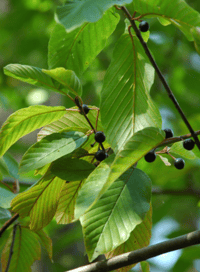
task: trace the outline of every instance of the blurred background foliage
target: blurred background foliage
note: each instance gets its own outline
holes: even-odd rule
[[[0,0],[0,12],[1,16],[0,39],[0,126],[6,120],[9,115],[19,109],[36,104],[56,106],[63,105],[67,107],[74,106],[71,101],[57,93],[37,88],[7,76],[3,75],[3,67],[11,63],[17,63],[35,66],[47,69],[48,40],[55,24],[54,13],[56,6],[62,4],[63,1],[55,0]],[[184,112],[193,126],[193,130],[200,130],[200,96],[199,92],[200,78],[200,56],[195,52],[194,44],[185,38],[178,29],[171,25],[165,27],[160,24],[157,19],[146,19],[150,24],[150,37],[148,45]],[[186,195],[182,196],[175,195],[153,194],[152,200],[153,208],[153,217],[152,244],[198,229],[200,224],[199,197]],[[49,260],[47,254],[43,249],[42,260],[34,263],[32,271],[62,272],[83,265],[87,263],[81,229],[79,222],[65,226],[59,225],[53,220],[45,229],[53,240],[53,264]],[[200,189],[200,175],[199,170],[200,160],[186,160],[186,167],[181,171],[171,167],[166,167],[159,157],[153,164],[148,164],[142,159],[138,162],[138,167],[147,173],[151,179],[154,188],[178,190],[189,188]],[[111,59],[115,43],[124,30],[124,16],[121,12],[121,20],[114,34],[109,38],[106,48],[99,55],[82,77],[83,89],[83,103],[99,106],[99,97],[105,73]],[[150,259],[151,271],[155,272],[160,271],[200,271],[200,245]],[[161,113],[163,120],[163,128],[173,128],[175,136],[187,134],[188,130],[179,115],[156,75],[155,82],[151,90],[151,94]],[[9,153],[19,162],[23,154],[36,140],[37,132],[33,132],[19,141],[10,148]],[[29,176],[23,175],[18,178],[24,183],[20,186],[20,191],[24,190],[37,179],[32,172]],[[200,0],[186,0],[189,5],[200,12]],[[1,237],[0,246],[0,251],[7,235]],[[133,271],[138,271],[138,265]]]

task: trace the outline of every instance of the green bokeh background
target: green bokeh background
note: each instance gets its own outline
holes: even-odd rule
[[[0,0],[0,7],[0,98],[0,125],[2,125],[10,114],[19,109],[35,104],[54,106],[62,105],[66,107],[74,106],[70,100],[57,93],[37,88],[4,75],[3,67],[11,63],[17,63],[35,66],[47,69],[48,40],[55,24],[54,13],[56,6],[63,2],[56,0]],[[199,91],[200,81],[200,57],[196,52],[193,43],[188,41],[181,32],[171,25],[165,27],[160,24],[157,19],[148,19],[151,33],[148,45],[184,112],[195,130],[200,130],[200,95]],[[84,246],[81,229],[79,222],[65,226],[57,225],[54,220],[45,228],[53,241],[53,265],[49,260],[45,250],[42,251],[42,260],[34,263],[32,271],[62,272],[88,263],[84,250]],[[164,218],[173,219],[177,224],[176,230],[169,229],[167,238],[175,237],[198,229],[200,224],[200,213],[198,205],[199,197],[189,196],[152,195],[153,211],[153,222],[154,226]],[[137,166],[149,175],[155,188],[180,190],[192,186],[198,189],[200,185],[200,159],[193,161],[186,160],[186,167],[181,171],[174,168],[165,166],[158,157],[154,164],[148,164],[142,158]],[[99,54],[90,67],[83,75],[81,79],[83,86],[83,103],[99,106],[99,95],[103,82],[104,75],[112,57],[112,52],[116,42],[124,30],[124,16],[119,12],[122,16],[119,24],[113,35],[109,38],[105,50]],[[179,115],[157,77],[151,90],[151,94],[161,113],[163,120],[163,128],[169,127],[173,129],[175,136],[187,134],[188,130]],[[177,263],[169,270],[159,267],[152,263],[152,271],[200,271],[200,267],[195,260],[200,259],[200,246],[195,246],[182,251]],[[22,156],[29,146],[36,142],[37,131],[24,137],[11,147],[8,152],[19,162]],[[187,0],[189,5],[200,12],[200,0]],[[31,178],[25,175],[21,176],[19,180],[32,183],[36,178],[32,173]],[[0,252],[7,235],[6,233],[0,240]],[[21,184],[21,191],[25,190],[28,186]],[[163,225],[163,233],[166,226]]]

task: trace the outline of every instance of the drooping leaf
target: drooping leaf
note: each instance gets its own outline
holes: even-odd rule
[[[16,194],[15,194],[12,192],[6,189],[0,187],[0,207],[5,208],[5,209],[10,208],[11,201],[15,198]]]
[[[74,182],[70,182],[65,184],[62,189],[60,196],[57,210],[55,216],[56,220],[58,224],[67,224],[73,222],[75,218],[74,215],[75,203],[77,196],[78,193],[83,183],[82,181],[76,181]]]
[[[82,115],[78,112],[77,107],[73,107],[69,109],[66,109],[66,113],[61,119],[54,122],[42,128],[38,134],[37,140],[39,141],[40,140],[44,137],[51,134],[56,132],[60,132],[65,129],[70,128],[68,129],[72,130],[72,128],[76,128],[83,129],[82,133],[91,130],[91,128],[84,116]],[[87,115],[90,121],[93,125],[95,127],[97,115],[97,107],[93,106],[87,106],[91,109]],[[99,115],[98,119],[98,123],[97,130],[103,130],[101,123],[101,119]],[[73,111],[76,110],[77,110],[77,111]]]
[[[193,160],[197,158],[195,154],[194,154],[192,150],[190,151],[187,150],[183,148],[183,143],[181,142],[183,141],[174,143],[170,149],[170,153],[173,155],[179,155],[184,158],[188,159]]]
[[[21,109],[10,115],[6,121],[3,125],[0,131],[0,156],[2,156],[9,148],[12,145],[19,139],[25,135],[41,127],[51,123],[59,119],[64,116],[66,112],[65,107],[61,106],[57,107],[41,106],[31,106],[30,107]]]
[[[68,1],[65,5],[57,7],[56,18],[58,22],[64,25],[67,30],[71,31],[80,26],[84,23],[86,22],[90,22],[92,23],[96,22],[100,19],[101,19],[106,10],[110,8],[115,5],[124,5],[132,2],[132,0],[101,0],[103,1],[95,0],[88,0],[82,1],[77,0],[73,1]]]
[[[66,70],[66,69],[62,67],[50,70],[48,70],[42,69],[43,72],[51,77],[66,87],[66,89],[77,96],[79,95],[80,97],[82,94],[82,87],[81,83],[79,79],[76,75],[74,71],[70,70]]]
[[[87,253],[90,261],[92,261],[101,254],[109,252],[122,244],[129,239],[131,233],[138,224],[142,223],[143,220],[150,207],[151,189],[151,181],[145,173],[138,169],[132,167],[116,180],[104,194],[100,198],[80,219],[83,228],[83,232]]]
[[[163,131],[156,128],[146,128],[140,131],[139,131],[132,136],[128,141],[124,147],[124,149],[115,156],[115,154],[113,154],[103,161],[100,164],[88,177],[84,183],[78,195],[76,203],[75,214],[76,218],[78,218],[82,215],[93,205],[97,202],[97,201],[106,191],[112,184],[116,180],[126,171],[137,162],[152,149],[159,145],[164,139],[165,135]]]
[[[145,14],[145,17],[156,17],[163,18],[165,21],[165,26],[166,24],[167,26],[166,21],[167,20],[182,31],[187,38],[191,41],[195,39],[194,38],[190,30],[194,27],[199,27],[200,25],[200,14],[189,6],[184,0],[171,0],[167,1],[157,0],[158,1],[150,0],[134,0],[132,4],[134,10],[140,13],[141,14]],[[200,37],[197,39],[200,40]]]
[[[115,152],[121,149],[127,140],[136,132],[146,127],[156,127],[161,128],[162,120],[158,109],[151,99],[149,92],[154,80],[154,70],[145,54],[141,45],[134,35],[132,44],[129,34],[124,34],[117,43],[113,55],[113,59],[105,75],[103,87],[101,93],[101,103],[100,107],[101,111],[102,123],[108,141]]]
[[[53,217],[56,211],[59,199],[60,192],[65,182],[51,174],[46,174],[37,184],[27,191],[21,193],[16,197],[13,200],[11,204],[12,211],[19,213],[20,217],[25,217],[30,215],[30,229],[35,231],[44,228],[48,224],[49,224]]]
[[[13,252],[9,268],[9,271],[21,272],[22,271],[27,272],[31,272],[31,266],[35,260],[39,260],[41,257],[41,248],[36,234],[28,229],[20,226],[17,226],[14,245],[13,250]],[[2,271],[6,271],[7,264],[9,256],[11,244],[12,242],[13,233],[11,232],[6,244],[4,247],[2,254],[1,260],[2,266]]]
[[[109,253],[106,253],[105,255],[107,259],[124,253],[134,251],[140,249],[149,245],[151,236],[152,220],[152,209],[150,206],[150,208],[141,224],[137,225],[133,231],[132,231],[128,240]],[[129,266],[123,267],[119,269],[116,270],[119,272],[128,272],[131,268],[135,266],[136,265],[131,265]],[[150,270],[144,270],[147,265],[148,268],[148,262],[145,267],[144,261],[140,264],[145,268],[141,271],[146,272]]]
[[[88,177],[88,176],[95,168],[96,167],[92,164],[86,161],[80,159],[74,158],[63,158],[59,159],[52,164],[51,171],[53,174],[64,180],[71,181],[71,182],[74,181],[82,180]]]
[[[43,72],[41,68],[26,65],[16,64],[10,64],[5,67],[4,68],[4,73],[7,75],[17,79],[24,82],[40,87],[58,92],[65,95],[69,92],[65,89],[66,88],[61,87],[61,84],[53,79],[47,74]]]
[[[87,137],[84,133],[80,132],[68,131],[70,132],[54,133],[52,134],[47,136],[40,141],[35,144],[31,147],[28,150],[24,155],[20,163],[20,170],[21,172],[39,168],[63,156],[71,153],[82,145],[87,141]]]
[[[98,54],[102,51],[106,44],[106,42],[109,37],[115,29],[119,21],[119,15],[112,10],[108,10],[103,16],[100,20],[95,23],[84,23],[84,25],[70,32],[66,29],[63,25],[57,24],[51,34],[48,51],[48,60],[49,70],[57,67],[64,67],[73,70],[79,76],[85,71]]]

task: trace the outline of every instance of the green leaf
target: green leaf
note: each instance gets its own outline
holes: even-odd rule
[[[200,27],[193,27],[191,30],[192,35],[193,35],[195,47],[197,52],[198,52],[199,55],[200,53]]]
[[[0,187],[0,207],[5,208],[5,209],[10,208],[11,204],[11,202],[16,196],[16,194],[12,193],[12,192]]]
[[[183,143],[181,142],[183,141],[174,143],[170,149],[170,154],[171,152],[173,156],[174,153],[175,157],[177,155],[179,155],[184,158],[188,159],[193,160],[197,158],[195,154],[194,155],[193,151],[189,151],[183,148]]]
[[[101,94],[101,110],[102,124],[108,141],[115,152],[119,151],[130,137],[136,132],[146,127],[156,127],[161,128],[162,122],[159,110],[152,100],[149,93],[154,80],[154,70],[145,54],[143,49],[136,37],[133,37],[133,45],[128,34],[123,34],[117,44],[113,54],[113,58],[104,78],[104,82]]]
[[[76,203],[75,214],[76,218],[78,218],[93,205],[94,205],[101,196],[112,184],[116,180],[126,171],[137,162],[152,149],[159,145],[165,138],[165,134],[163,131],[156,128],[146,128],[140,131],[139,131],[132,136],[125,145],[123,150],[116,155],[113,154],[99,164],[99,165],[88,177],[84,183],[78,195]]]
[[[26,272],[30,272],[31,270],[31,266],[35,260],[39,260],[41,257],[41,250],[39,242],[36,234],[28,229],[20,226],[17,226],[14,245],[13,250],[13,252],[9,268],[9,271],[22,272],[20,271]],[[10,252],[11,243],[12,243],[13,232],[12,231],[3,250],[1,259],[2,267],[2,271],[6,271],[7,264]]]
[[[4,175],[5,176],[10,176],[9,170],[8,167],[3,159],[4,158],[0,158],[0,179],[2,179]]]
[[[77,0],[73,1],[68,1],[65,5],[57,7],[56,18],[58,22],[64,25],[67,30],[71,31],[80,26],[85,22],[89,22],[93,23],[98,21],[103,16],[104,12],[110,8],[114,5],[124,5],[132,2],[132,0],[100,0],[102,1],[96,0],[88,0],[82,1]]]
[[[19,172],[19,167],[17,161],[8,153],[6,153],[3,157],[3,159],[5,162],[8,168],[10,176],[16,178],[14,179],[19,179],[18,170]]]
[[[79,79],[76,75],[74,71],[68,70],[67,70],[64,68],[60,67],[55,69],[49,70],[42,69],[43,72],[51,77],[56,80],[64,86],[66,87],[66,89],[77,96],[81,96],[82,94],[82,87],[81,83]]]
[[[140,249],[149,245],[151,236],[152,220],[152,209],[150,206],[150,208],[141,224],[137,225],[134,230],[130,233],[130,236],[128,240],[110,252],[105,254],[105,255],[107,259],[124,253],[134,251]],[[131,268],[135,266],[136,264],[135,265],[125,266],[127,267],[120,268],[120,272],[128,272]],[[150,270],[141,270],[144,272]],[[142,262],[141,265],[144,263],[146,262]]]
[[[151,189],[151,182],[147,175],[139,169],[134,169],[133,167],[128,170],[117,180],[111,186],[100,198],[93,207],[86,212],[80,219],[83,229],[83,231],[87,253],[90,261],[92,261],[101,254],[103,254],[113,250],[120,245],[129,239],[130,233],[134,230],[136,226],[142,222],[150,207]]]
[[[132,4],[133,9],[141,14],[145,14],[145,17],[151,18],[152,17],[156,17],[163,18],[165,21],[162,20],[162,25],[164,21],[166,26],[167,25],[166,20],[167,20],[182,31],[187,38],[191,41],[195,39],[193,37],[191,31],[192,27],[200,26],[200,14],[189,6],[184,0],[170,0],[166,1],[160,0],[134,0]]]
[[[40,141],[35,144],[31,147],[28,150],[24,155],[20,163],[20,172],[26,171],[27,172],[31,170],[39,168],[51,162],[56,160],[65,155],[71,153],[82,145],[86,142],[88,137],[83,133],[81,132],[68,131],[70,132],[54,133],[52,134],[47,136]]]
[[[56,132],[60,132],[63,130],[67,129],[72,130],[72,128],[78,128],[77,132],[78,131],[83,129],[82,133],[91,130],[91,128],[84,116],[80,114],[77,108],[78,107],[71,107],[73,108],[66,109],[66,114],[59,120],[55,121],[41,129],[39,133],[38,134],[37,140],[39,141],[40,140],[44,137],[51,134]],[[87,116],[91,123],[92,123],[94,127],[96,123],[97,113],[97,107],[93,106],[89,106],[91,109],[87,115]],[[98,130],[102,131],[103,129],[101,123],[101,119],[99,115],[98,119],[98,123],[97,130]],[[73,111],[76,110],[78,111]]]
[[[29,106],[31,107],[21,109],[10,115],[6,121],[3,125],[0,131],[0,156],[2,156],[9,148],[12,145],[19,139],[25,135],[39,128],[59,119],[64,116],[66,112],[65,107],[61,106],[57,107],[41,106]]]
[[[42,244],[46,249],[48,253],[50,260],[52,260],[52,241],[49,237],[45,232],[44,230],[39,230],[41,231],[37,231],[36,233],[39,237]]]
[[[48,173],[34,186],[28,190],[18,195],[13,200],[11,204],[12,210],[13,211],[19,214],[22,218],[30,215],[30,229],[36,231],[41,229],[48,225],[53,218],[56,211],[59,199],[60,193],[65,182],[51,174]]]
[[[119,21],[119,15],[115,11],[109,10],[103,16],[100,20],[95,23],[84,23],[84,25],[76,29],[71,32],[65,29],[64,25],[57,24],[51,34],[48,50],[48,61],[49,69],[60,67],[64,67],[71,70],[75,71],[78,76],[79,76],[85,71],[95,58],[104,48],[109,37],[115,29]]]
[[[26,65],[16,64],[10,64],[5,67],[4,68],[4,73],[7,75],[17,79],[24,82],[37,86],[55,91],[65,95],[69,92],[63,88],[60,87],[60,83],[54,80],[50,76],[43,72],[44,71],[40,68]]]
[[[51,168],[51,172],[55,175],[64,180],[69,181],[79,181],[84,179],[88,177],[88,176],[95,168],[95,166],[93,164],[83,160],[75,158],[61,158],[53,163]]]
[[[58,206],[55,216],[56,220],[58,224],[68,224],[74,222],[75,217],[74,216],[75,203],[78,193],[82,186],[83,182],[81,181],[77,181],[73,182],[67,183],[63,186],[63,188],[60,195]]]
[[[0,207],[0,229],[2,227],[5,222],[9,220],[12,216],[9,210],[5,209]]]

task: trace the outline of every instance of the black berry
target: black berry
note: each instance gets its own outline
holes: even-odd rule
[[[183,141],[183,147],[187,150],[192,150],[194,148],[195,144],[196,143],[192,140],[194,139],[187,139]]]
[[[167,129],[164,129],[166,137],[164,138],[170,138],[174,136],[172,135],[174,135],[172,130],[169,128],[165,128]]]
[[[151,150],[150,152],[145,155],[145,157],[144,157],[147,162],[151,162],[155,161],[156,157],[155,150]]]
[[[148,22],[144,21],[143,21],[139,24],[139,28],[141,32],[147,32],[149,30],[149,26]]]
[[[106,138],[105,134],[101,131],[97,131],[95,134],[95,141],[99,143],[100,143],[104,142]]]
[[[98,161],[102,161],[109,156],[108,155],[104,150],[100,150],[95,153],[95,157]]]
[[[178,169],[183,169],[185,165],[185,161],[182,159],[181,158],[177,158],[174,162],[174,166]]]
[[[85,114],[88,114],[89,110],[90,110],[86,104],[83,104],[82,107],[83,111],[84,109]]]

